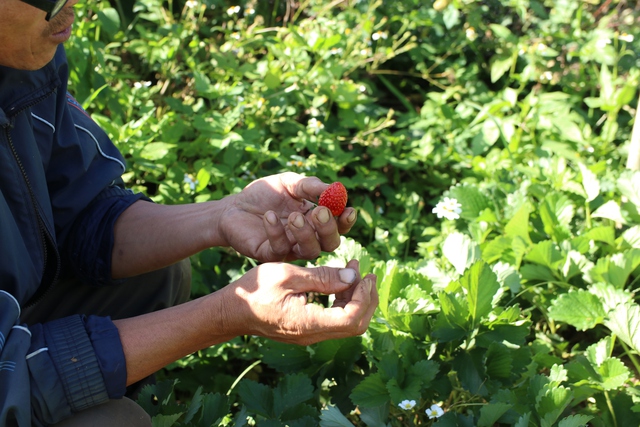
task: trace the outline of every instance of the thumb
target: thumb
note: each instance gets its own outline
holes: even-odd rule
[[[293,281],[291,288],[298,292],[318,292],[324,294],[333,294],[343,292],[351,287],[358,277],[358,272],[352,268],[335,268],[324,266],[312,268],[305,268],[298,280]]]

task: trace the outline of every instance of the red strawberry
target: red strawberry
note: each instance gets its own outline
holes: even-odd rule
[[[334,216],[339,216],[344,211],[347,201],[347,191],[343,184],[339,182],[333,182],[320,196],[318,205],[328,207]]]

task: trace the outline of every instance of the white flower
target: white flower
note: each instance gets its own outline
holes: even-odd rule
[[[553,78],[553,74],[551,71],[547,71],[541,74],[540,79],[542,82],[550,82]]]
[[[324,124],[320,121],[315,118],[311,118],[308,123],[308,127],[313,130],[315,134],[318,134],[320,130],[324,128]]]
[[[234,32],[231,34],[231,38],[236,39],[234,40],[239,40],[240,38],[240,34],[238,32]]]
[[[634,38],[634,36],[626,33],[621,33],[618,38],[623,41],[630,43],[633,42]]]
[[[199,182],[197,179],[195,181],[192,176],[188,174],[186,174],[185,173],[183,182],[188,184],[191,190],[193,191],[197,188],[196,187]]]
[[[398,406],[402,409],[406,410],[410,410],[416,405],[416,401],[414,400],[403,400]]]
[[[227,9],[227,14],[230,16],[234,15],[239,13],[241,8],[239,7],[241,6],[232,6]]]
[[[470,27],[466,29],[465,33],[468,40],[473,41],[477,39],[477,34],[474,28],[472,27]]]
[[[144,87],[148,87],[152,84],[151,83],[150,81],[144,81],[140,82],[134,82],[134,87],[139,89],[140,88]]]
[[[388,38],[388,34],[386,32],[380,31],[378,31],[372,35],[372,39],[375,41],[381,39],[386,39]]]
[[[445,197],[443,201],[439,202],[433,209],[432,212],[436,214],[438,218],[445,218],[450,220],[454,220],[460,218],[461,209],[461,205],[455,198],[451,198]]]
[[[548,48],[548,46],[546,44],[542,43],[538,43],[536,46],[536,50],[539,52],[543,52],[547,50]]]
[[[430,419],[438,418],[444,414],[444,410],[438,405],[437,404],[433,404],[432,406],[425,411],[429,418]]]
[[[368,88],[364,85],[360,85],[358,88],[359,92],[362,93],[366,93],[367,89]]]
[[[248,8],[246,8],[244,12],[246,16],[247,15],[252,15],[256,13],[254,12],[256,12],[254,8],[250,7]]]
[[[190,9],[194,8],[198,6],[198,1],[196,0],[187,0],[185,4],[187,8],[191,8]]]
[[[342,48],[337,48],[335,47],[331,49],[330,52],[331,55],[338,55],[342,54],[343,50]]]
[[[607,38],[601,38],[603,39],[598,39],[598,41],[596,43],[596,47],[601,49],[605,47],[607,45],[611,43],[611,40]]]

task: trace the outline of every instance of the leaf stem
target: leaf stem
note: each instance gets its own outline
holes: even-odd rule
[[[619,340],[619,341],[622,346],[624,350],[625,355],[628,357],[634,366],[636,370],[636,374],[640,376],[640,362],[636,356],[628,346],[621,340]]]
[[[614,427],[618,427],[618,425],[616,417],[608,391],[604,391],[604,395],[607,403],[608,408],[612,416]]]
[[[261,363],[261,360],[257,360],[244,370],[236,379],[227,392],[226,395],[229,396],[232,391],[242,378],[256,366]]]

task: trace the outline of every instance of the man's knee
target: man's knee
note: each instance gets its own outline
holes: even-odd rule
[[[131,400],[125,397],[121,399],[111,400],[106,403],[88,409],[77,413],[72,417],[57,424],[53,427],[84,427],[88,426],[97,427],[112,427],[116,426],[123,427],[149,427],[152,425],[150,416],[145,412],[143,408]]]

